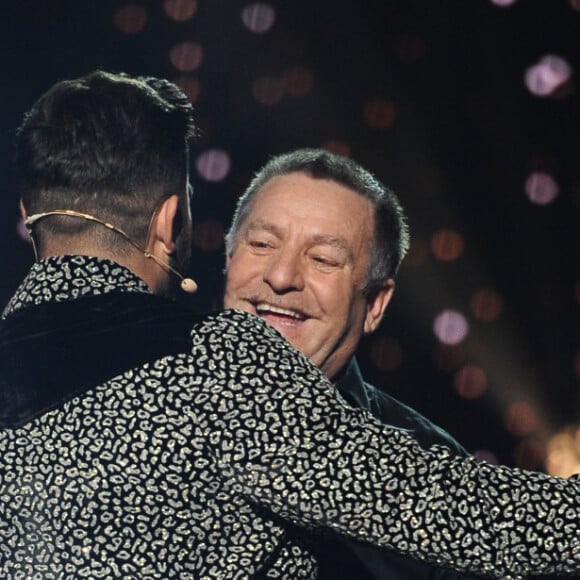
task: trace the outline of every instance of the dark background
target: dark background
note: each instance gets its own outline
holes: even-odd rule
[[[0,225],[2,229],[0,297],[5,304],[32,262],[31,247],[17,235],[18,199],[11,162],[14,132],[27,108],[55,81],[83,74],[96,67],[198,82],[199,94],[194,100],[202,132],[192,157],[214,148],[228,152],[232,168],[221,182],[208,181],[194,172],[196,241],[192,270],[201,288],[192,305],[201,310],[218,308],[224,254],[221,240],[237,196],[269,155],[302,146],[325,146],[345,151],[397,191],[407,211],[412,234],[412,252],[400,272],[396,294],[379,332],[363,341],[360,358],[366,377],[446,428],[471,451],[491,452],[499,462],[544,470],[547,446],[553,434],[578,422],[580,361],[577,327],[579,302],[580,116],[577,76],[580,65],[580,3],[569,0],[520,0],[510,7],[499,7],[486,0],[268,0],[277,17],[270,30],[257,35],[244,26],[240,13],[250,3],[237,0],[198,0],[194,17],[181,23],[169,17],[161,0],[38,1],[22,0],[3,7],[0,27],[2,87],[0,94]],[[525,70],[546,54],[558,54],[572,65],[572,79],[554,95],[542,98],[532,95],[523,82]],[[432,331],[434,317],[445,308],[464,313],[471,331],[460,345],[443,347]],[[559,185],[559,195],[548,205],[533,204],[526,195],[525,182],[532,170],[549,172]],[[203,59],[195,71],[178,72],[168,56],[172,46],[183,41],[194,41],[203,47]],[[456,387],[456,374],[465,365],[476,365],[486,374],[486,392],[475,398],[462,397]],[[484,288],[500,299],[501,311],[493,320],[484,320],[472,297]],[[432,246],[435,234],[450,229],[461,237],[464,249],[455,260],[440,260],[440,251],[457,247],[447,236],[448,246]],[[113,24],[118,14],[130,15],[123,22],[138,29],[128,35]],[[261,85],[270,105],[255,99],[256,81]]]

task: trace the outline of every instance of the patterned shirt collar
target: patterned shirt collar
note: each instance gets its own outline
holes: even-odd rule
[[[79,255],[67,255],[45,258],[35,263],[2,313],[2,319],[25,307],[52,301],[61,302],[82,297],[104,294],[114,291],[152,293],[147,284],[128,269],[108,259]]]

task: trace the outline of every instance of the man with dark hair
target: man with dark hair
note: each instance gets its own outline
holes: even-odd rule
[[[226,243],[228,263],[224,304],[226,308],[237,308],[261,316],[321,368],[346,400],[354,406],[367,409],[384,423],[411,432],[425,449],[437,444],[449,447],[455,453],[466,456],[464,448],[447,433],[414,410],[364,381],[354,355],[361,336],[376,329],[393,294],[397,270],[408,248],[409,235],[402,208],[395,194],[368,171],[351,159],[320,149],[300,149],[273,157],[259,170],[238,202]],[[379,578],[451,578],[455,573],[383,552],[373,551],[353,545],[353,550]],[[317,547],[327,553],[322,560],[330,579],[347,566],[356,567],[346,551],[320,540]]]
[[[131,239],[146,240],[152,223],[150,218],[167,207],[176,218],[175,249],[167,258],[181,268],[188,263],[191,244],[189,226],[190,221],[188,196],[189,178],[187,142],[195,133],[191,103],[174,84],[155,78],[136,79],[99,72],[86,79],[65,81],[54,86],[28,114],[20,130],[16,160],[22,192],[22,203],[29,217],[58,208],[99,216],[102,221],[113,223]],[[145,256],[129,244],[119,243],[119,233],[95,221],[64,214],[53,214],[49,219],[35,220],[33,241],[41,255],[59,254],[62,245],[73,254],[84,248],[96,246],[120,259],[131,257],[133,270],[148,282],[150,275],[157,280],[164,271],[155,260],[155,252]]]
[[[184,261],[192,224],[188,206],[187,144],[192,132],[192,111],[182,92],[166,81],[100,72],[57,84],[37,102],[20,127],[17,144],[17,163],[23,195],[22,212],[37,247],[38,259],[4,311],[0,329],[0,576],[7,578],[316,578],[316,559],[309,547],[289,528],[327,530],[441,564],[497,575],[550,571],[572,573],[580,569],[578,483],[516,470],[504,470],[451,456],[444,448],[425,453],[407,433],[383,426],[368,413],[346,406],[328,380],[307,360],[258,317],[234,310],[199,319],[166,298],[178,278],[187,292],[196,287],[177,267]]]

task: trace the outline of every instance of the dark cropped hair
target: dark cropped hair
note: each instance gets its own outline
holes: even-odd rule
[[[241,227],[251,210],[254,198],[258,191],[273,178],[297,172],[305,174],[315,179],[330,180],[346,187],[370,201],[374,209],[374,232],[369,241],[370,261],[364,291],[367,296],[378,290],[387,279],[395,276],[401,262],[409,247],[409,234],[403,210],[396,195],[371,173],[349,158],[321,149],[300,149],[273,157],[259,170],[238,202],[227,238],[227,251],[229,256],[233,252],[237,236]]]
[[[16,168],[23,201],[29,215],[57,209],[67,209],[92,214],[121,228],[136,239],[144,239],[152,212],[161,199],[172,194],[184,195],[188,165],[188,142],[195,132],[192,105],[180,89],[168,81],[151,77],[138,77],[101,71],[96,71],[77,79],[58,82],[43,95],[26,115],[17,133],[16,148]],[[60,216],[40,220],[35,227],[35,235],[82,233],[95,226],[92,222]],[[107,229],[100,227],[99,235],[107,235]]]

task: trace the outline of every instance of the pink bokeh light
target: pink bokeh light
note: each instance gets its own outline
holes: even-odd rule
[[[539,97],[544,97],[551,96],[569,80],[572,74],[572,67],[566,60],[561,57],[554,55],[546,55],[536,63],[526,69],[524,77],[525,84],[531,93]]]
[[[199,175],[209,182],[217,182],[222,180],[228,175],[231,165],[230,155],[225,151],[220,149],[211,149],[202,153],[197,157],[195,165]]]
[[[434,333],[440,342],[449,345],[455,345],[461,343],[467,336],[469,332],[469,326],[466,317],[458,311],[454,310],[444,310],[436,317],[433,326]]]
[[[191,72],[197,69],[200,65],[203,59],[203,49],[201,45],[195,42],[187,41],[176,44],[172,47],[169,53],[169,58],[172,65],[178,70],[182,72]]]
[[[555,200],[559,193],[559,188],[557,182],[550,174],[541,172],[533,172],[526,181],[525,186],[526,195],[532,203],[540,205],[547,205]]]

